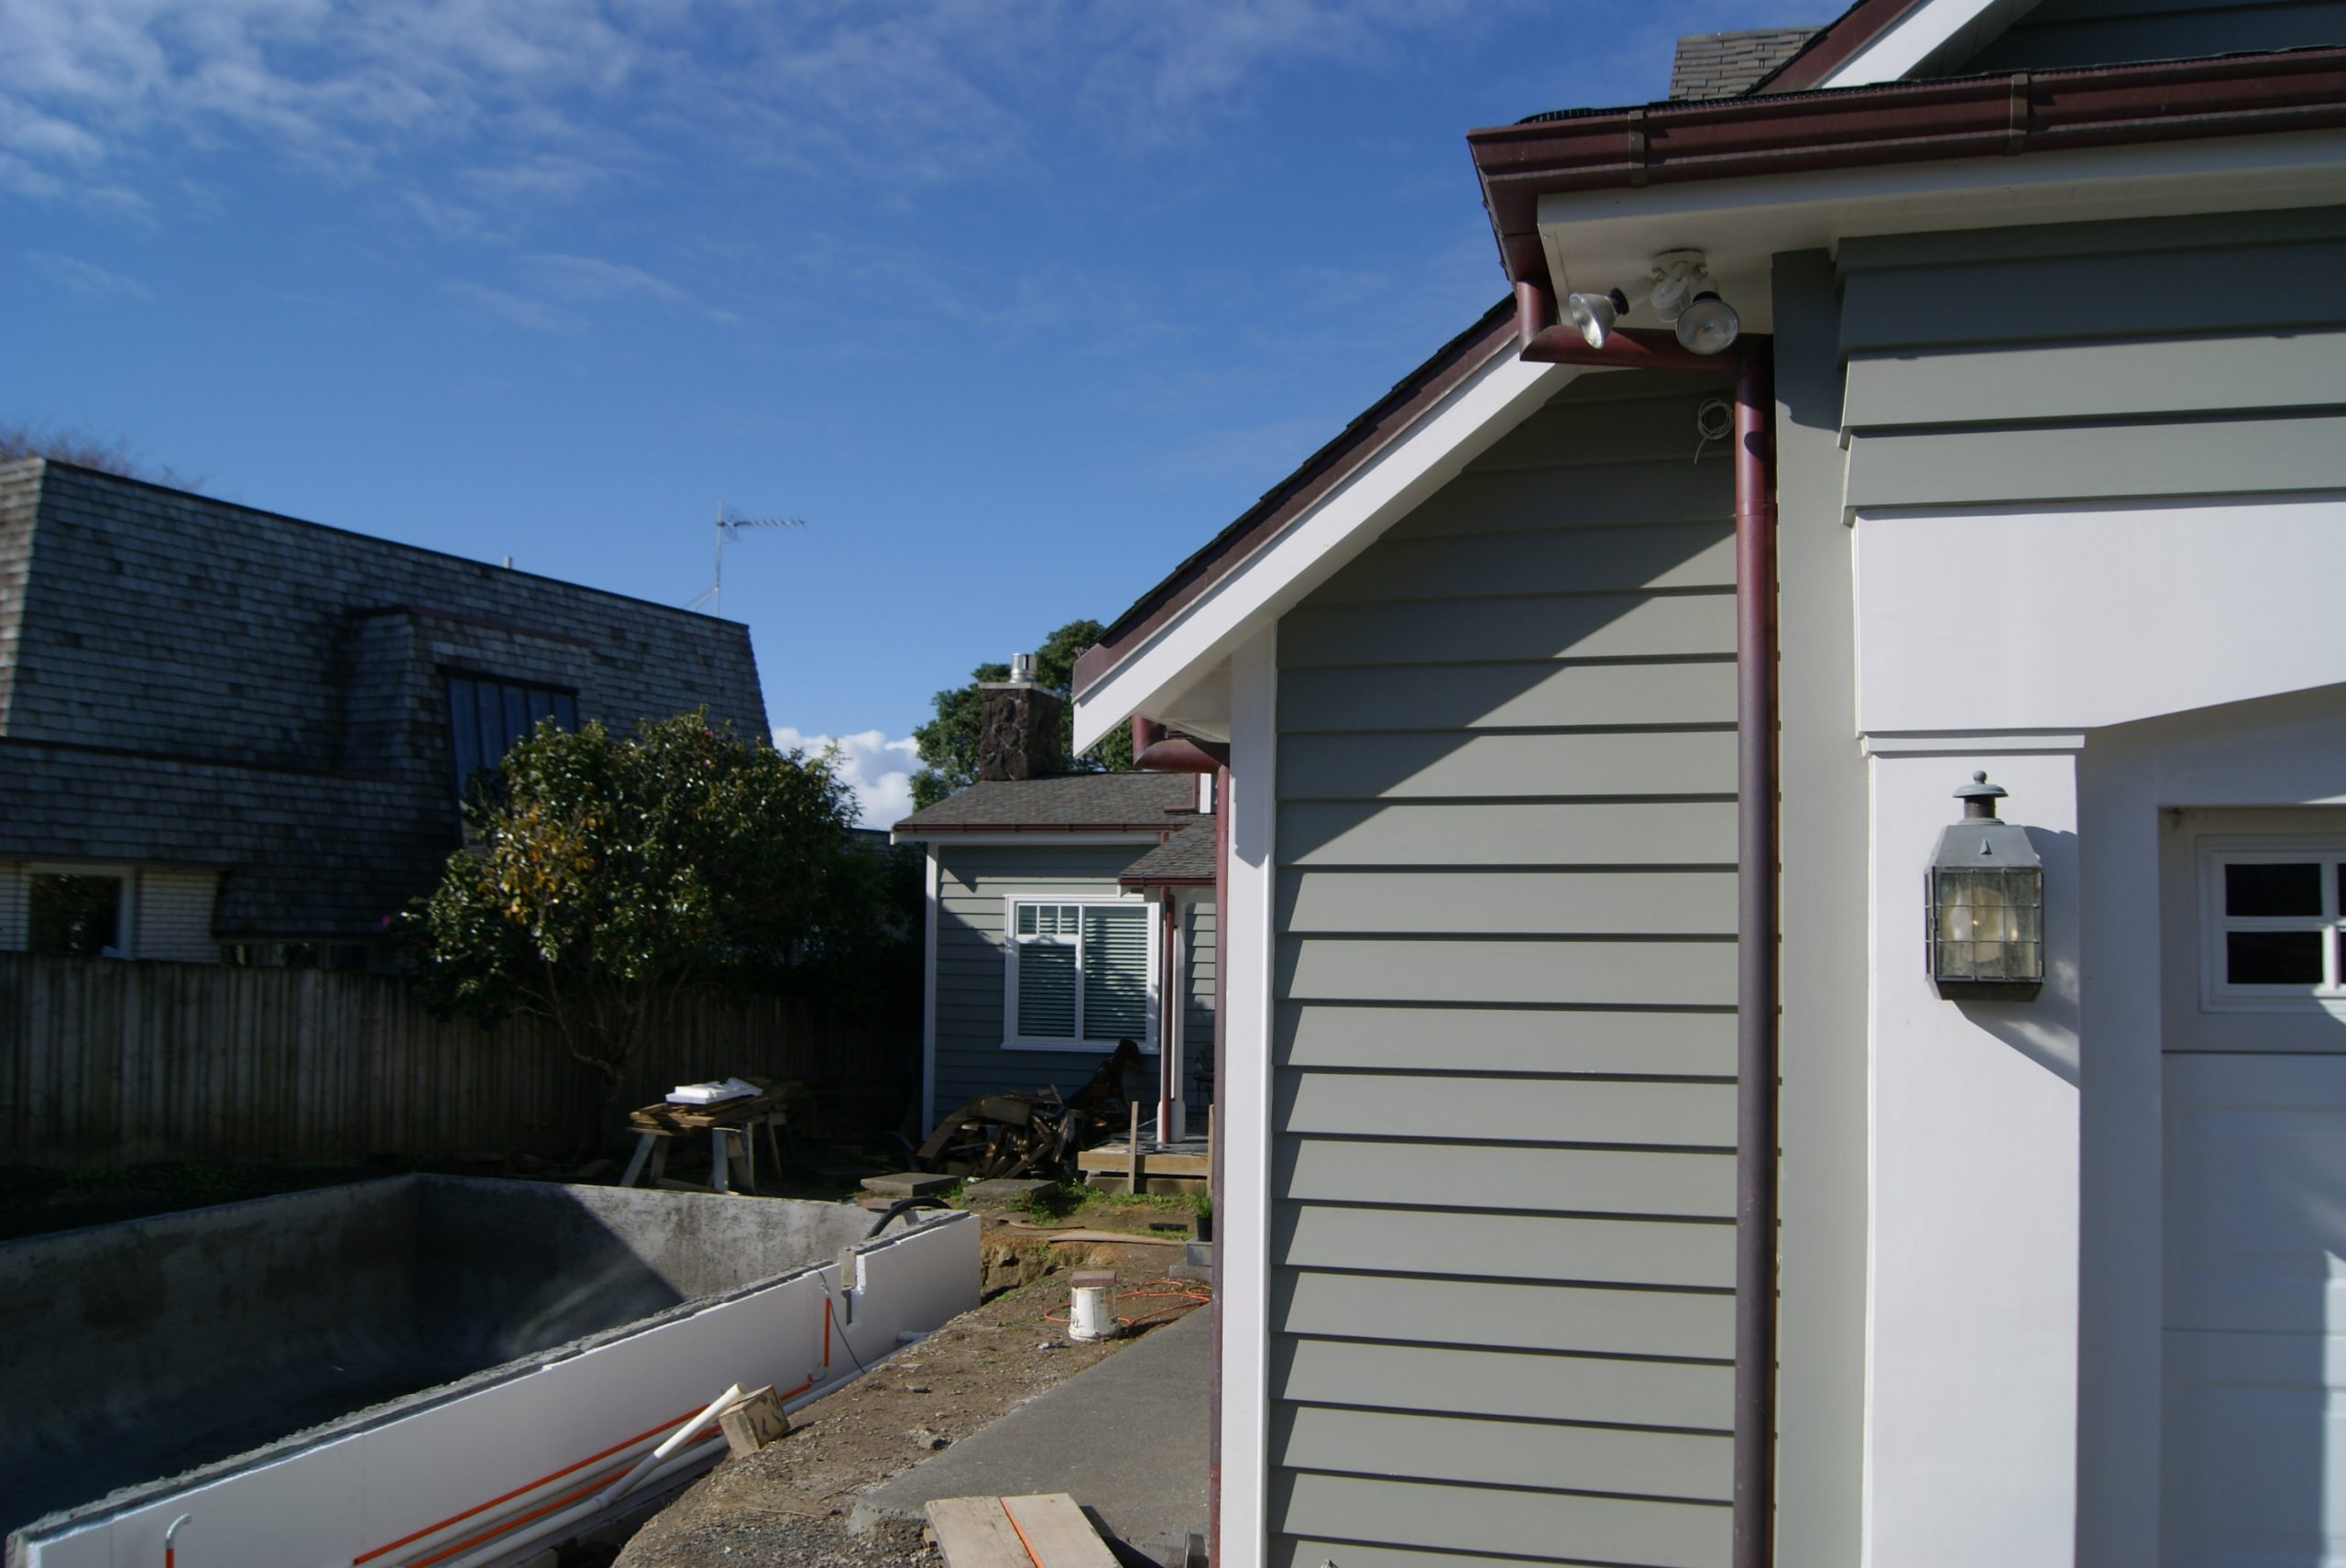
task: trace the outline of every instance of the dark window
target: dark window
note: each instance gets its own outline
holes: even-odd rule
[[[2323,980],[2321,933],[2308,931],[2235,931],[2226,934],[2227,981],[2233,985],[2265,985],[2319,986]]]
[[[2318,862],[2234,861],[2224,866],[2226,916],[2235,917],[2319,916],[2322,913],[2321,865]]]
[[[29,879],[28,946],[33,952],[85,957],[120,953],[124,886],[119,876],[34,873]]]
[[[575,694],[548,687],[452,674],[447,679],[450,731],[455,780],[460,798],[465,795],[476,774],[498,768],[513,743],[543,718],[551,718],[565,731],[577,729]]]

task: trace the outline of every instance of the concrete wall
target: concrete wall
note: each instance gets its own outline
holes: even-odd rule
[[[1573,382],[1282,619],[1277,632],[1269,1281],[1268,1561],[1281,1567],[1532,1557],[1698,1566],[1727,1562],[1732,1296],[1735,762],[1729,463],[1716,442],[1698,461],[1697,409],[1720,389],[1706,378],[1593,376]]]
[[[433,1177],[400,1177],[0,1245],[0,1319],[10,1325],[9,1371],[0,1398],[0,1527],[126,1484],[216,1460],[308,1424],[828,1258],[861,1238],[870,1216],[832,1206]]]
[[[510,1552],[539,1518],[559,1529],[565,1496],[615,1481],[726,1386],[770,1384],[795,1408],[896,1350],[901,1332],[929,1330],[978,1303],[978,1220],[957,1212],[856,1245],[838,1260],[803,1266],[430,1390],[363,1410],[213,1466],[136,1488],[22,1530],[9,1541],[9,1568],[90,1568],[160,1560],[165,1529],[181,1512],[191,1517],[177,1543],[183,1561],[247,1564],[336,1563],[373,1558],[398,1541],[406,1558],[430,1555],[468,1568]],[[725,1444],[712,1431],[689,1440],[660,1475],[677,1483],[722,1456]],[[785,1207],[771,1200],[707,1199],[745,1213],[752,1230]]]

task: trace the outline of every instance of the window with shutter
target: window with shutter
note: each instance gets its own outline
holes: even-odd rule
[[[1006,1045],[1029,1048],[1090,1049],[1127,1037],[1154,1049],[1154,923],[1149,905],[1131,900],[1107,901],[1012,901],[1009,911]]]

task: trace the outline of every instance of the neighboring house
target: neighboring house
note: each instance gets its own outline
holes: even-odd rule
[[[1119,620],[1076,667],[1077,745],[1137,716],[1227,744],[1218,1121],[1219,1564],[1985,1565],[2346,1563],[2346,11],[2321,5],[1864,0],[1743,96],[1550,115],[1469,137],[1514,297],[1451,344]],[[2008,791],[2004,817],[1949,839],[1948,890],[1977,857],[2042,860],[1972,948],[1972,907],[1927,908],[1925,876],[1975,770]],[[1695,248],[1743,337],[1684,347],[1643,297],[1655,258]],[[2035,993],[1927,974],[1925,961],[2043,967]],[[1571,292],[1590,321],[1621,311],[1602,348],[1558,318]]]
[[[0,470],[0,947],[187,960],[366,966],[381,959],[388,917],[432,886],[461,835],[460,784],[541,717],[570,726],[598,718],[617,729],[704,705],[751,738],[768,732],[747,630],[743,626],[58,463],[28,459]]]
[[[1214,932],[1213,836],[1206,783],[1198,773],[1151,772],[1064,773],[1060,751],[1061,699],[1025,679],[985,685],[978,782],[895,824],[893,839],[925,847],[926,914],[922,1082],[925,1127],[979,1094],[1080,1089],[1122,1039],[1133,1039],[1156,1064],[1147,1080],[1128,1085],[1175,1138],[1211,1099]]]

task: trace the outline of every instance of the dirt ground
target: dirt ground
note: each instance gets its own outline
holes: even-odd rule
[[[904,1568],[938,1562],[917,1523],[883,1523],[860,1537],[848,1534],[847,1520],[859,1493],[967,1437],[1056,1384],[1117,1353],[1140,1336],[1078,1345],[1064,1332],[1069,1295],[1063,1276],[1072,1268],[1114,1268],[1127,1315],[1155,1325],[1195,1310],[1205,1288],[1157,1282],[1181,1255],[1175,1247],[1125,1244],[1052,1245],[990,1223],[985,1254],[989,1299],[920,1343],[902,1350],[844,1387],[797,1412],[790,1434],[752,1456],[727,1460],[637,1530],[617,1555],[618,1568],[732,1568],[745,1563],[811,1568]],[[609,1560],[584,1549],[565,1558],[565,1568]],[[1169,1293],[1162,1299],[1135,1295],[1153,1288]]]

